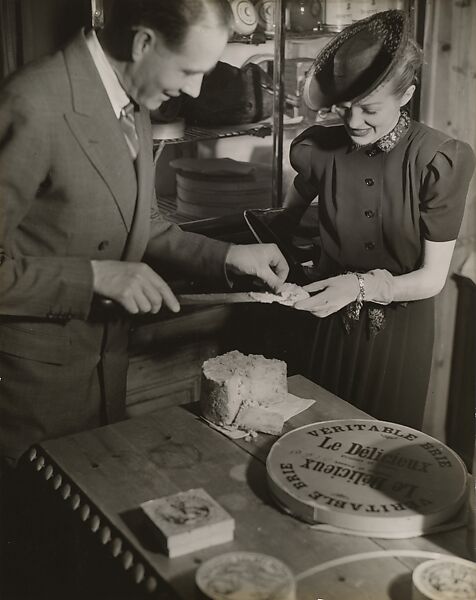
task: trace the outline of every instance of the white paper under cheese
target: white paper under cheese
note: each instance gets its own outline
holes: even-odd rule
[[[251,406],[242,406],[235,420],[235,425],[240,429],[248,431],[258,431],[274,435],[278,435],[281,433],[284,423],[284,417],[280,414],[267,409]]]

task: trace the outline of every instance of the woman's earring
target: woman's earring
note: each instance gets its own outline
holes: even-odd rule
[[[324,119],[332,112],[332,109],[324,108],[322,108],[317,111],[319,118]]]

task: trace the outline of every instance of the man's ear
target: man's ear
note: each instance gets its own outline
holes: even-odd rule
[[[400,107],[404,106],[410,101],[413,96],[416,89],[416,85],[412,84],[407,89],[403,95],[400,99]]]
[[[154,48],[155,42],[155,33],[152,29],[148,28],[141,28],[136,29],[133,36],[132,43],[132,48],[131,57],[134,63],[142,58],[142,57]]]

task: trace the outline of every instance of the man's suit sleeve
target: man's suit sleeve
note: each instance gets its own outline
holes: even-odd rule
[[[85,318],[90,309],[93,276],[90,261],[84,258],[57,256],[48,246],[48,240],[37,240],[42,250],[30,256],[30,248],[19,248],[16,235],[22,228],[22,239],[33,239],[35,235],[34,227],[25,235],[25,219],[50,171],[49,141],[50,133],[46,120],[41,118],[36,107],[32,106],[23,94],[14,93],[7,87],[0,91],[0,314],[7,315],[39,317],[68,317]],[[55,218],[54,207],[51,206],[51,219]]]
[[[169,222],[164,219],[157,208],[153,207],[151,213],[151,232],[150,239],[145,252],[144,260],[156,269],[159,273],[164,272],[174,277],[178,277],[186,275],[194,278],[209,279],[215,280],[226,284],[225,267],[225,260],[230,244],[190,232],[184,232],[176,225]]]

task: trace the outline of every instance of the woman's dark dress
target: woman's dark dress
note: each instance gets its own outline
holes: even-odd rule
[[[469,145],[407,118],[406,126],[395,130],[371,146],[355,149],[343,127],[312,126],[294,141],[291,148],[291,162],[297,173],[294,184],[301,196],[310,203],[318,195],[320,236],[322,254],[318,267],[320,279],[348,271],[366,272],[379,267],[399,276],[421,267],[424,240],[442,242],[456,239],[463,215],[465,200],[474,165],[474,155]],[[348,401],[378,418],[421,428],[431,366],[434,332],[434,300],[428,299],[401,304],[393,303],[385,308],[385,327],[374,336],[369,333],[368,311],[364,309],[359,320],[347,335],[343,326],[341,312],[318,321],[310,355],[307,376]]]

